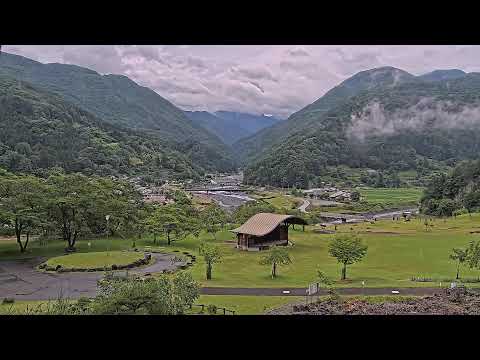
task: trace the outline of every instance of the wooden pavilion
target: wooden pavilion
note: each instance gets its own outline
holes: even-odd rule
[[[260,213],[253,216],[249,219],[241,226],[231,231],[237,234],[237,248],[244,250],[257,251],[267,249],[272,246],[281,245],[288,245],[288,229],[290,225],[298,224],[303,226],[307,224],[307,222],[301,218],[291,215],[285,215],[269,213]]]

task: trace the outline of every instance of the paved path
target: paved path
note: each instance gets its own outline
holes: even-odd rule
[[[89,297],[96,296],[97,281],[103,277],[103,272],[54,273],[41,272],[36,270],[36,266],[46,259],[37,257],[31,259],[0,261],[0,299],[7,297],[12,297],[19,300],[42,300],[55,299],[61,296],[70,298]],[[153,253],[154,263],[145,267],[129,270],[132,273],[142,274],[159,272],[176,268],[176,265],[172,263],[172,255],[161,254]]]
[[[262,296],[306,296],[306,288],[237,288],[215,287],[203,287],[200,292],[204,295],[239,295]],[[410,295],[423,296],[433,294],[442,290],[438,288],[361,288],[337,288],[337,292],[342,295]],[[327,294],[326,290],[321,290],[319,295],[325,295]],[[397,291],[400,293],[396,294],[392,293],[392,291]]]
[[[83,296],[92,297],[96,295],[96,288],[97,282],[104,274],[100,272],[70,273],[52,273],[40,272],[34,269],[45,259],[36,257],[31,259],[4,261],[0,262],[0,298],[11,297],[21,300],[41,300],[56,299],[59,295],[70,298],[78,298]],[[307,293],[305,288],[249,288],[205,287],[201,289],[201,294],[210,295],[241,295],[264,296],[303,296]],[[392,295],[392,291],[399,291],[399,295],[417,295],[421,296],[435,293],[439,288],[342,288],[337,291],[344,295]],[[156,259],[153,264],[139,269],[131,270],[131,272],[141,274],[159,272],[166,269],[172,269],[176,266],[171,262],[172,256],[163,254],[151,254]],[[320,294],[326,294],[323,290]]]
[[[306,199],[303,199],[303,201],[302,205],[297,209],[304,213],[308,212],[306,210],[310,205],[310,201]]]

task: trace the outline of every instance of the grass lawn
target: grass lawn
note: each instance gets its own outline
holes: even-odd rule
[[[207,315],[206,306],[213,305],[235,311],[235,315],[253,315],[262,314],[269,310],[288,303],[301,301],[305,297],[287,296],[232,296],[228,295],[224,296],[214,295],[201,295],[195,304],[206,304],[204,313]],[[197,313],[201,310],[200,307],[193,307],[191,313]],[[223,314],[223,311],[218,310],[217,314]]]
[[[423,193],[423,189],[414,187],[408,188],[367,188],[363,187],[359,189],[362,199],[370,203],[390,204],[395,205],[405,205],[414,204],[418,203]]]
[[[169,247],[164,244],[164,240],[159,244],[170,250],[188,251],[197,256],[197,262],[188,270],[204,286],[251,287],[304,287],[316,280],[316,273],[319,268],[336,281],[336,287],[361,287],[364,280],[367,287],[432,287],[440,285],[428,282],[424,283],[410,281],[412,276],[435,278],[454,278],[457,265],[448,258],[453,247],[465,247],[470,240],[480,240],[480,234],[471,234],[470,231],[480,231],[480,214],[472,214],[444,220],[437,219],[433,221],[434,226],[426,233],[422,219],[414,219],[410,222],[385,220],[380,220],[373,224],[367,223],[342,225],[337,228],[339,232],[358,232],[369,247],[364,261],[347,267],[347,281],[339,281],[341,265],[328,254],[328,242],[333,235],[314,233],[314,226],[307,226],[305,232],[298,230],[290,230],[290,239],[296,244],[289,249],[293,262],[290,266],[279,266],[277,279],[271,279],[269,266],[259,265],[259,261],[265,252],[248,252],[235,249],[233,234],[227,231],[218,232],[216,241],[211,235],[201,234],[199,239],[192,237],[176,242]],[[213,280],[205,281],[205,265],[202,257],[198,255],[198,247],[201,240],[219,244],[223,254],[222,262],[213,266]],[[57,256],[63,254],[64,243],[60,241],[51,242],[45,247],[39,246],[38,242],[32,241],[27,254],[22,256],[44,255]],[[77,245],[78,252],[105,251],[111,243],[103,239],[93,239],[91,248],[88,248],[86,239],[79,241]],[[0,241],[0,258],[20,257],[15,241]],[[117,250],[131,248],[131,240],[112,239],[110,248]],[[480,276],[480,270],[472,270],[462,266],[460,275],[471,278]],[[148,236],[136,242],[139,247],[152,244],[152,237]]]
[[[275,208],[280,209],[284,208],[288,210],[294,209],[299,206],[302,202],[302,200],[294,196],[285,194],[277,191],[271,192],[265,192],[260,195],[253,196],[254,198],[261,199],[266,202],[274,206]]]
[[[222,247],[224,256],[222,263],[213,265],[213,280],[205,281],[205,266],[201,257],[197,256],[197,262],[191,269],[193,276],[205,286],[254,287],[278,287],[289,286],[302,287],[316,280],[316,272],[320,269],[336,280],[336,287],[361,287],[364,280],[367,287],[434,287],[440,284],[411,282],[411,276],[438,278],[451,278],[455,276],[456,264],[448,258],[453,247],[465,247],[471,239],[480,240],[480,234],[469,234],[474,230],[480,230],[480,214],[474,214],[471,218],[467,215],[447,220],[435,220],[431,231],[426,232],[422,220],[418,219],[409,222],[386,220],[380,220],[373,224],[367,223],[338,226],[339,232],[359,232],[369,248],[364,261],[347,267],[347,281],[339,281],[341,265],[328,254],[328,242],[333,235],[314,233],[312,227],[307,227],[305,232],[295,230],[290,232],[290,237],[295,244],[289,251],[293,261],[291,265],[278,267],[278,276],[275,280],[270,278],[270,267],[258,265],[263,252],[242,252],[233,247],[231,234],[224,232],[217,234],[217,243]],[[197,242],[188,239],[177,244],[195,253]],[[466,277],[480,277],[480,271],[462,267],[461,274]]]
[[[54,267],[60,265],[64,268],[68,269],[75,268],[81,268],[85,269],[103,267],[110,267],[113,265],[127,265],[144,258],[144,254],[135,252],[111,251],[107,252],[102,252],[76,253],[52,258],[47,261],[47,265]]]

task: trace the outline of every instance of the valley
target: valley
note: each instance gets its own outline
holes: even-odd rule
[[[153,315],[249,314],[278,313],[328,313],[344,311],[342,297],[358,311],[382,312],[398,300],[403,312],[422,303],[421,296],[435,296],[424,301],[433,307],[450,300],[432,295],[451,287],[478,289],[480,261],[480,73],[455,69],[437,70],[415,75],[393,66],[381,66],[351,73],[314,101],[283,117],[285,98],[297,105],[302,94],[273,97],[271,89],[279,80],[267,70],[232,67],[223,76],[200,69],[206,64],[192,59],[169,64],[169,72],[190,67],[188,78],[197,88],[186,92],[191,96],[208,93],[190,104],[185,101],[185,85],[152,80],[152,89],[137,82],[140,73],[111,74],[68,63],[45,63],[2,51],[0,65],[0,314],[142,314]],[[312,306],[291,305],[305,300],[307,290],[317,297]],[[247,112],[252,91],[260,91],[251,112]],[[271,115],[267,97],[278,105],[278,115]],[[130,70],[139,64],[127,56],[123,65]],[[249,79],[242,86],[234,82],[243,75]],[[200,82],[197,74],[208,74],[210,81]],[[475,313],[475,294],[467,293]],[[267,83],[265,88],[256,83],[263,77]],[[285,76],[292,69],[283,63]],[[231,106],[223,108],[225,97]]]

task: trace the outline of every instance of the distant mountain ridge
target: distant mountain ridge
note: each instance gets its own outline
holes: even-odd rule
[[[419,78],[425,81],[436,81],[451,80],[461,78],[467,75],[467,73],[461,70],[457,69],[449,69],[447,70],[435,70],[429,73],[419,76]]]
[[[210,171],[230,171],[236,167],[230,149],[220,139],[189,119],[181,110],[149,88],[140,86],[126,76],[120,75],[101,75],[94,71],[76,65],[60,64],[44,64],[19,56],[2,52],[0,59],[0,73],[25,81],[47,91],[60,95],[67,101],[88,111],[106,122],[142,131],[157,136],[164,146],[183,153],[196,164]]]
[[[431,160],[450,166],[458,161],[477,157],[480,152],[480,73],[461,74],[457,71],[438,71],[425,77],[412,75],[398,69],[387,67],[359,73],[346,80],[328,92],[321,98],[289,117],[285,122],[279,123],[233,145],[239,151],[245,165],[244,178],[247,183],[278,185],[296,184],[303,187],[318,181],[319,177],[328,173],[328,167],[342,165],[357,168],[370,168],[397,171],[426,168],[423,164]]]
[[[220,138],[224,143],[230,145],[243,138],[254,134],[260,130],[282,121],[274,116],[258,115],[245,113],[226,111],[219,111],[212,113],[204,111],[185,111],[186,115],[192,120]]]
[[[356,74],[337,85],[316,101],[293,114],[286,120],[264,129],[234,145],[238,152],[238,157],[243,164],[247,164],[256,159],[262,156],[263,152],[275,144],[279,144],[291,134],[304,131],[323,114],[330,109],[338,105],[362,91],[384,86],[389,87],[395,86],[407,82],[413,82],[417,81],[415,76],[404,71],[393,67],[383,67],[379,68],[363,71]]]

